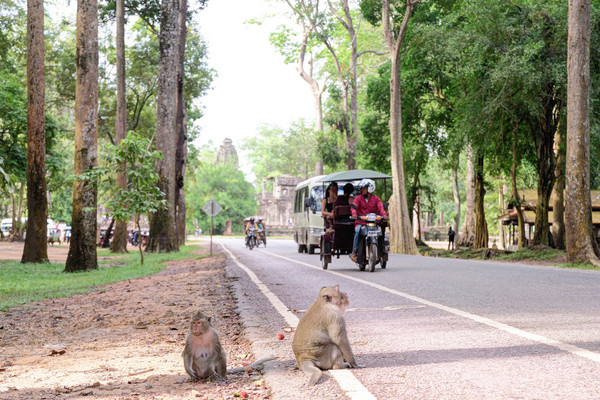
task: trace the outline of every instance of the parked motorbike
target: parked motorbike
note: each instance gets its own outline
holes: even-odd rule
[[[247,232],[246,235],[246,246],[251,250],[258,245],[256,234],[256,230],[254,227],[250,227]]]
[[[365,270],[368,264],[370,272],[374,272],[376,264],[380,264],[381,268],[385,269],[387,265],[389,249],[389,243],[387,236],[384,232],[387,222],[382,216],[371,213],[366,215],[357,217],[367,223],[362,225],[359,232],[359,238],[357,256],[357,263],[361,271]]]

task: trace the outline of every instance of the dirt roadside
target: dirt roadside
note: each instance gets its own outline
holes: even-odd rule
[[[191,382],[184,370],[181,356],[190,317],[198,308],[210,314],[227,354],[228,367],[241,366],[253,361],[251,345],[244,335],[232,288],[232,280],[226,277],[224,268],[226,261],[223,256],[213,256],[204,259],[171,262],[166,270],[154,276],[102,286],[92,293],[65,298],[27,304],[0,314],[0,399],[193,399],[234,399],[246,395],[251,399],[271,399],[271,390],[265,386],[259,371],[229,376],[226,383],[213,382]],[[22,248],[14,244],[0,243],[0,259],[20,259]],[[54,262],[64,262],[69,248],[61,246],[49,246],[49,259]]]

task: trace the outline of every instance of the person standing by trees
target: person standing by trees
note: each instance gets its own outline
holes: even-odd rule
[[[451,225],[449,225],[448,236],[448,241],[449,239],[448,246],[448,250],[454,250],[455,248],[455,236],[456,232],[453,230]]]

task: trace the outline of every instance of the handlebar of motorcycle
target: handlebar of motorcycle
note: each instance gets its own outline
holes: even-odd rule
[[[351,219],[355,219],[359,218],[365,220],[366,220],[367,216],[368,215],[361,215],[359,216],[353,215],[352,214]],[[376,215],[376,218],[379,219],[388,219],[389,217],[390,216],[386,216]]]

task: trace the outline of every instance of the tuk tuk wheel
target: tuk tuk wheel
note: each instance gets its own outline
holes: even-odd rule
[[[322,269],[327,271],[328,265],[330,262],[329,256],[321,254],[321,259]]]

